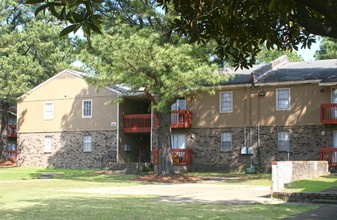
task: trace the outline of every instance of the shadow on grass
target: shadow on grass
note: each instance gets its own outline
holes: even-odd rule
[[[336,192],[337,190],[337,176],[331,175],[330,176],[326,176],[317,178],[318,179],[305,180],[301,180],[295,181],[289,184],[287,184],[285,188],[288,190],[298,192],[319,192],[324,191],[330,188],[336,188]]]
[[[278,219],[286,217],[313,209],[315,207],[290,205],[263,205],[259,204],[249,205],[221,205],[199,204],[184,203],[160,202],[153,199],[139,198],[84,197],[83,197],[60,198],[42,199],[23,201],[30,206],[22,207],[16,207],[13,209],[4,209],[0,207],[0,216],[4,219],[23,219],[27,220],[34,219],[34,220],[45,219],[51,220],[58,219],[150,219]]]
[[[79,181],[102,182],[127,182],[134,181],[136,177],[135,175],[119,174],[107,174],[103,173],[99,170],[85,170],[63,169],[40,169],[35,173],[31,173],[31,177],[35,179],[42,178],[46,178],[69,180]]]

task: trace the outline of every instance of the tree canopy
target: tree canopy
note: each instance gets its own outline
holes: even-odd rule
[[[54,18],[40,15],[37,19],[33,19],[34,17],[33,8],[25,5],[23,0],[6,0],[1,3],[0,20],[1,24],[0,29],[0,97],[3,102],[0,105],[2,113],[0,153],[0,160],[7,159],[8,154],[6,153],[7,145],[7,126],[8,102],[12,103],[16,102],[16,98],[38,85],[58,72],[68,67],[75,59],[69,38],[61,39],[57,35],[63,28],[56,23]]]
[[[321,43],[320,46],[319,50],[316,51],[314,55],[315,58],[319,60],[326,59],[337,59],[337,39],[325,38],[323,38]]]
[[[185,39],[178,38],[177,36],[172,36],[169,42],[165,41],[160,34],[153,32],[153,28],[143,28],[137,31],[135,27],[131,27],[121,24],[120,26],[116,26],[103,35],[97,35],[93,37],[91,50],[82,51],[82,60],[86,65],[86,71],[88,74],[88,81],[98,87],[116,85],[124,85],[129,87],[129,93],[142,91],[151,100],[154,111],[158,118],[158,133],[160,137],[158,140],[159,154],[159,162],[158,175],[171,175],[172,169],[172,162],[170,150],[171,142],[170,118],[171,105],[179,98],[193,94],[201,90],[210,90],[202,85],[205,83],[214,84],[219,80],[219,75],[215,70],[218,68],[209,61],[211,57],[206,48],[196,44],[188,44]]]
[[[312,34],[337,38],[337,2],[333,0],[325,0],[321,1],[311,0],[259,0],[241,1],[227,0],[223,1],[213,0],[206,1],[196,0],[157,0],[158,5],[166,11],[173,11],[175,18],[171,25],[170,29],[183,35],[191,42],[205,43],[211,40],[216,42],[217,54],[222,58],[231,62],[234,66],[249,67],[254,63],[261,44],[266,43],[268,50],[275,46],[279,50],[297,50],[299,46],[308,48],[316,40]],[[40,4],[36,12],[40,12],[47,8],[60,20],[67,20],[71,24],[61,32],[65,34],[83,27],[85,33],[89,38],[91,32],[101,32],[101,19],[106,15],[98,10],[114,2],[118,2],[116,6],[117,12],[124,7],[123,3],[130,1],[80,0],[76,1],[66,0],[26,0],[32,4]],[[144,0],[143,3],[152,5],[155,1]],[[149,14],[148,18],[155,18]]]

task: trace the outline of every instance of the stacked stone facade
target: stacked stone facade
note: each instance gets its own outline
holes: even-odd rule
[[[101,160],[103,156],[107,154],[108,151],[117,151],[117,131],[86,131],[84,132],[70,132],[48,133],[21,133],[19,138],[20,142],[18,144],[18,165],[28,167],[39,167],[62,168],[74,168],[78,169],[93,168],[101,168]],[[92,139],[92,152],[83,152],[83,135],[91,135]],[[45,136],[52,136],[52,152],[50,153],[44,152],[44,142]]]
[[[283,127],[273,126],[225,128],[214,128],[179,130],[173,132],[186,133],[186,148],[193,150],[193,164],[189,167],[188,171],[209,171],[244,172],[246,168],[253,166],[257,172],[271,172],[271,161],[319,160],[319,149],[325,147],[332,147],[333,130],[337,129],[333,126],[315,125],[309,125],[307,126],[299,126]],[[290,135],[290,152],[283,152],[278,150],[278,131],[288,131]],[[232,151],[227,152],[221,151],[221,132],[232,132]],[[245,144],[253,147],[253,155],[241,154],[241,147]],[[156,143],[156,138],[153,139]]]

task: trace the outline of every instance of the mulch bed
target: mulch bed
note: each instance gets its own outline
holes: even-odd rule
[[[185,174],[175,174],[171,176],[157,176],[154,174],[150,174],[148,175],[139,176],[135,179],[138,181],[149,182],[168,183],[195,183],[201,180],[199,177],[192,177]]]
[[[9,167],[16,166],[16,162],[8,161],[0,161],[0,167]]]

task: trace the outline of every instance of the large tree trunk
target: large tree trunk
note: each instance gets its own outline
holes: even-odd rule
[[[172,168],[173,166],[171,148],[171,126],[170,128],[171,120],[171,116],[170,112],[159,112],[158,114],[157,112],[158,120],[158,168],[156,171],[156,175],[161,176],[169,176],[173,174],[173,170]]]
[[[3,101],[2,106],[2,116],[1,127],[1,131],[0,150],[0,161],[4,161],[9,159],[8,148],[8,135],[7,137],[8,131],[8,117],[9,103],[5,101]]]

